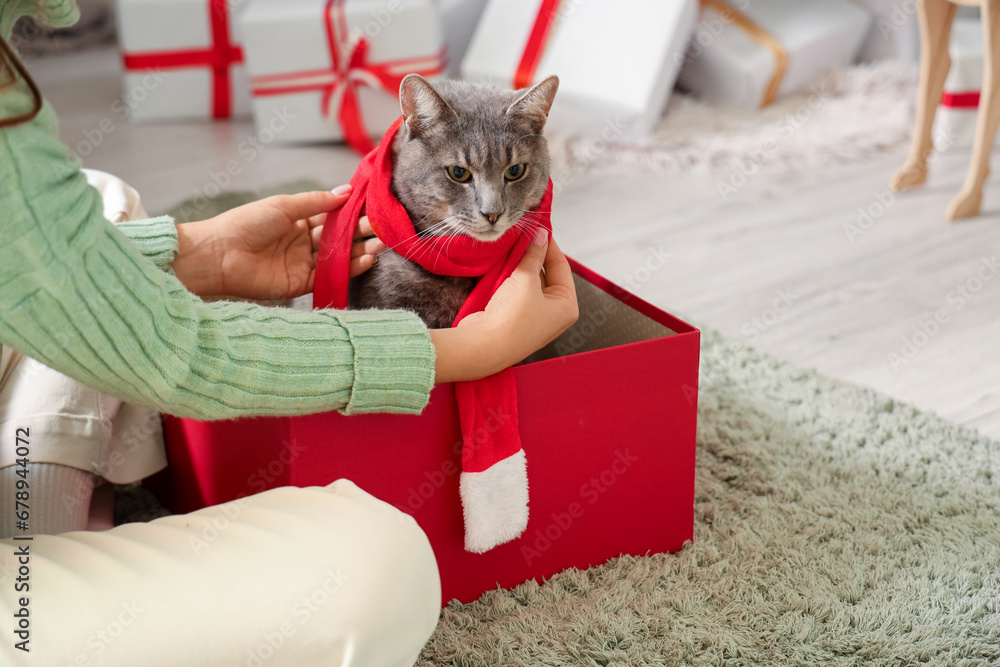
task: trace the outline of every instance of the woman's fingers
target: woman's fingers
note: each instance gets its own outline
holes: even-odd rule
[[[357,241],[352,244],[351,253],[351,258],[354,259],[367,255],[376,256],[387,250],[387,246],[380,240],[376,238],[370,238],[363,241]],[[323,229],[322,225],[310,231],[313,253],[318,252],[320,246]]]
[[[317,214],[307,219],[308,228],[313,229],[324,224],[328,218],[331,212],[327,211],[322,213]]]
[[[280,195],[271,197],[267,199],[270,204],[279,210],[291,220],[311,219],[318,215],[341,207],[348,199],[350,195],[350,188],[348,187],[345,192],[315,191],[292,195]]]
[[[363,241],[357,241],[353,243],[351,251],[351,257],[354,258],[364,255],[377,255],[386,250],[387,248],[383,242],[376,238],[370,238]]]
[[[553,238],[549,243],[544,260],[544,264],[546,291],[553,289],[568,290],[567,294],[572,296],[575,302],[575,285],[572,270],[569,263]]]
[[[356,240],[367,238],[375,235],[373,229],[367,216],[361,216],[355,229],[353,238]]]
[[[353,278],[363,273],[368,270],[374,265],[376,259],[375,255],[365,254],[351,259],[350,266],[350,277]]]
[[[541,228],[537,228],[536,235],[532,240],[515,270],[513,275],[532,276],[539,277],[543,268],[546,254],[547,242],[547,232]]]

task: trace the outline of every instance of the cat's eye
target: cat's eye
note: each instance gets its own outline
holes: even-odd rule
[[[515,181],[521,178],[526,172],[527,168],[527,164],[514,164],[505,171],[504,176],[507,181]]]
[[[471,171],[459,166],[450,166],[446,168],[446,170],[449,176],[455,181],[461,183],[469,181],[472,175]]]

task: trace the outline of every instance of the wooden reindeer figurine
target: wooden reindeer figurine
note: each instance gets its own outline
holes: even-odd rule
[[[913,142],[908,160],[893,177],[890,187],[897,192],[925,183],[927,173],[927,158],[933,148],[931,135],[934,115],[941,98],[950,63],[948,50],[953,20],[959,5],[979,6],[981,10],[984,38],[984,73],[972,157],[964,185],[949,207],[947,217],[952,220],[976,216],[980,211],[984,184],[989,172],[989,160],[1000,119],[1000,0],[917,0],[922,47],[919,90]]]

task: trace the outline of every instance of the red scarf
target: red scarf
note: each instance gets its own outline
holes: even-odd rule
[[[346,308],[348,299],[349,263],[354,231],[363,206],[377,236],[391,249],[436,275],[481,277],[455,318],[454,326],[471,313],[482,311],[502,282],[511,275],[529,246],[532,234],[514,226],[496,241],[485,243],[467,236],[429,237],[416,236],[414,225],[405,209],[391,191],[391,145],[403,121],[402,116],[389,129],[378,146],[363,159],[351,181],[353,193],[342,209],[330,213],[324,226],[317,263],[314,294],[314,308]],[[484,379],[454,384],[463,438],[462,467],[464,473],[479,473],[522,450],[518,429],[516,384],[513,371],[509,368]],[[552,187],[551,180],[541,202],[533,211],[532,220],[551,233],[550,218]],[[490,407],[511,418],[497,424],[495,419],[487,421]],[[465,506],[468,535],[470,507]],[[514,538],[508,535],[497,544]]]

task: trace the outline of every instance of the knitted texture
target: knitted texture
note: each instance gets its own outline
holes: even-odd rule
[[[426,404],[433,383],[434,351],[428,331],[415,315],[401,311],[320,311],[309,313],[230,302],[204,303],[141,254],[128,238],[103,218],[101,200],[57,137],[56,117],[48,103],[32,122],[0,130],[0,341],[107,394],[141,405],[186,417],[214,419],[256,415],[292,415],[339,409],[346,413],[389,412],[419,413]],[[170,227],[159,220],[148,236],[133,234],[160,267],[173,252]],[[0,93],[0,114],[24,106],[23,91],[16,87]]]
[[[126,235],[139,250],[141,254],[151,261],[161,270],[168,270],[178,250],[178,238],[174,220],[167,215],[145,220],[127,221],[116,223],[116,227]]]

